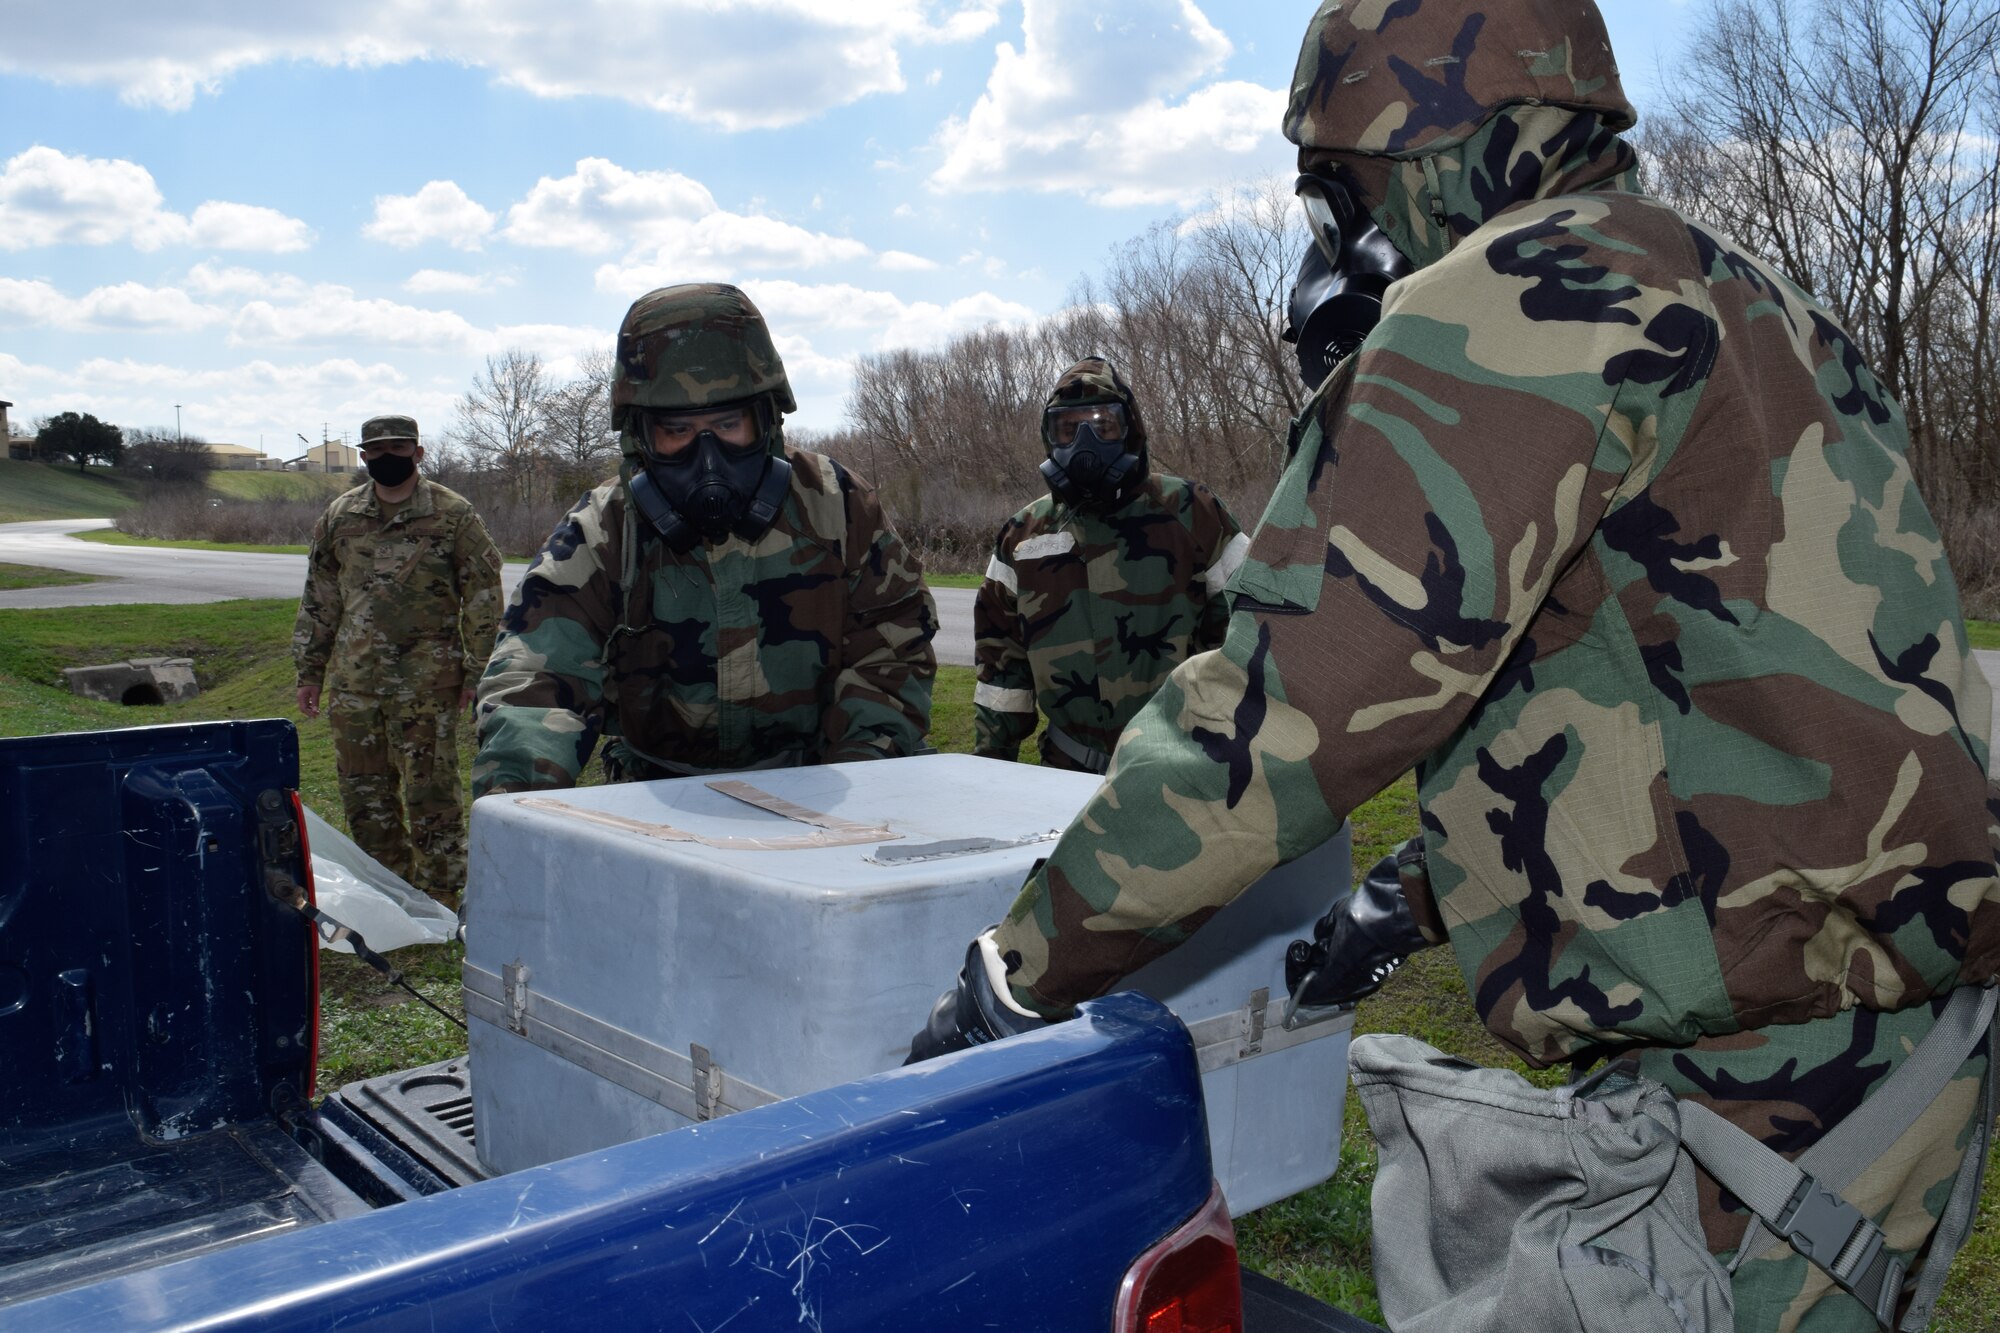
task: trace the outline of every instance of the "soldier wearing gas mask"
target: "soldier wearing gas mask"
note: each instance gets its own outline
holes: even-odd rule
[[[1043,714],[1049,721],[1038,743],[1043,764],[1071,770],[1105,772],[1120,732],[1171,671],[1188,656],[1220,646],[1229,616],[1222,590],[1249,544],[1223,503],[1205,486],[1151,469],[1144,423],[1132,391],[1109,361],[1089,356],[1065,370],[1047,400],[1041,429],[1047,457],[1039,469],[1050,493],[1013,515],[1002,527],[975,604],[975,754],[1013,760]]]
[[[620,327],[611,405],[625,455],[621,475],[587,495],[556,528],[510,604],[478,695],[479,749],[473,772],[475,794],[571,786],[601,738],[606,776],[621,781],[912,754],[929,726],[936,614],[918,563],[888,523],[871,488],[839,463],[784,443],[781,418],[797,405],[761,314],[740,290],[720,283],[656,289],[633,304]]]
[[[1395,1327],[1921,1328],[1970,1215],[1991,1114],[1987,1020],[2000,967],[2000,784],[1988,783],[1990,690],[1969,651],[1956,585],[1908,464],[1904,413],[1835,318],[1773,266],[1641,192],[1624,99],[1601,16],[1590,0],[1416,0],[1390,5],[1324,2],[1309,25],[1286,116],[1322,272],[1305,273],[1293,322],[1303,363],[1336,360],[1296,425],[1297,446],[1238,572],[1226,645],[1182,664],[1124,732],[1107,779],[997,926],[979,936],[911,1051],[919,1059],[1054,1022],[1182,941],[1266,871],[1316,848],[1364,800],[1415,768],[1425,834],[1376,867],[1288,959],[1297,1009],[1350,1003],[1375,991],[1409,952],[1449,942],[1481,1020],[1497,1040],[1537,1067],[1630,1057],[1663,1112],[1628,1120],[1628,1148],[1708,1122],[1767,1172],[1724,1190],[1709,1159],[1655,1180],[1652,1200],[1686,1222],[1676,1253],[1601,1244],[1581,1192],[1566,1246],[1503,1254],[1490,1274],[1447,1246],[1377,1247],[1378,1284]],[[1381,1178],[1375,1234],[1420,1206],[1478,1211],[1484,1181],[1402,1191]],[[1547,1319],[1494,1317],[1566,1291],[1615,1291],[1631,1322],[1584,1298]],[[1656,1277],[1668,1262],[1705,1269],[1721,1312]],[[1607,1103],[1548,1103],[1581,1143]],[[1490,1144],[1489,1123],[1464,1115],[1458,1145]],[[1512,1282],[1518,1260],[1551,1280]]]

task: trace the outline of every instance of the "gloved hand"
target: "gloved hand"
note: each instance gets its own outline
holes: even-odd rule
[[[1410,954],[1428,945],[1416,923],[1402,888],[1403,874],[1424,875],[1424,844],[1421,834],[1379,861],[1358,885],[1315,924],[1313,941],[1293,940],[1286,954],[1286,981],[1290,997],[1284,1020],[1287,1027],[1321,1015],[1331,1008],[1351,1004],[1375,992]]]
[[[1046,1026],[1049,1020],[1026,1014],[1001,997],[995,985],[1004,986],[1004,973],[994,943],[991,928],[975,939],[969,947],[957,986],[939,997],[923,1030],[914,1037],[906,1065]]]

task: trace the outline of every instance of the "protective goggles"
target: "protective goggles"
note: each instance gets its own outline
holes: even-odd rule
[[[728,453],[745,456],[765,450],[770,418],[768,405],[760,398],[703,409],[687,410],[640,409],[639,414],[642,446],[649,455],[664,462],[680,457],[703,432],[711,433]]]
[[[1081,426],[1089,425],[1099,440],[1112,441],[1123,439],[1129,429],[1124,405],[1115,402],[1049,408],[1043,417],[1043,438],[1052,447],[1064,447],[1073,444]]]

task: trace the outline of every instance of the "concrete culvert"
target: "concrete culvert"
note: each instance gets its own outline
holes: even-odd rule
[[[130,706],[159,705],[195,698],[200,693],[191,658],[142,658],[110,664],[66,669],[63,673],[72,694]]]

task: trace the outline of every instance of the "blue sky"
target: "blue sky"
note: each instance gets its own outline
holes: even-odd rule
[[[366,415],[407,410],[437,436],[486,355],[514,345],[540,353],[558,375],[611,338],[629,300],[664,282],[717,278],[745,285],[766,312],[799,392],[801,426],[837,428],[855,355],[935,342],[980,323],[1045,315],[1121,241],[1229,189],[1291,170],[1277,122],[1311,3],[1261,0],[572,0],[357,0],[335,8],[211,0],[190,20],[183,6],[115,0],[87,6],[0,0],[0,373],[17,424],[63,410],[86,410],[127,427],[173,426],[176,403],[187,432],[295,455],[301,435],[354,435]],[[1694,11],[1674,0],[1601,0],[1630,95],[1645,113]]]

